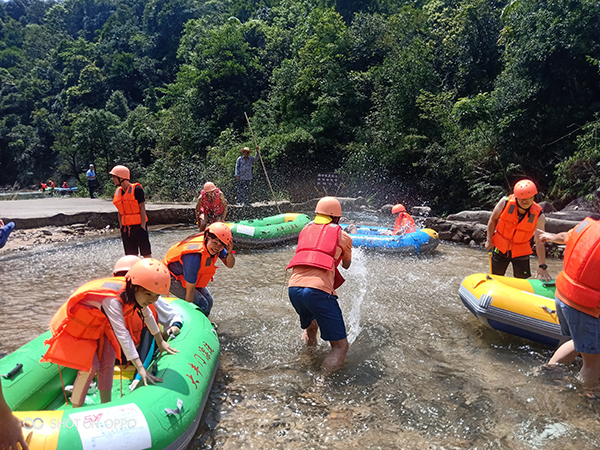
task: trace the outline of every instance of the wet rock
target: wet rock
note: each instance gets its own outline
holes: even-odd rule
[[[413,216],[426,217],[428,217],[431,213],[431,209],[430,207],[422,206],[415,206],[411,208],[410,207],[410,211]]]
[[[51,231],[46,229],[42,229],[41,232],[44,235],[51,236],[52,234],[52,232]]]
[[[479,246],[479,244],[474,240],[470,240],[469,245],[469,247],[474,248],[478,248]]]
[[[485,241],[487,237],[487,226],[482,224],[476,224],[473,231],[472,236],[475,241],[479,243],[481,243]]]
[[[441,240],[451,240],[452,236],[452,233],[449,231],[440,231],[439,233],[438,231],[438,235],[440,239]]]
[[[464,221],[477,222],[483,224],[487,224],[491,215],[491,211],[463,211],[456,214],[452,214],[447,217],[447,220],[452,221]]]
[[[62,228],[59,230],[63,233],[68,234],[74,234],[74,230],[73,230],[69,228]]]
[[[543,201],[544,202],[540,202],[539,204],[542,208],[543,213],[546,214],[557,211],[556,209],[551,203]]]

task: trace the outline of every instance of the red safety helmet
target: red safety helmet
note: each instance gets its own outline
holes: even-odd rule
[[[232,235],[231,230],[229,226],[222,222],[215,222],[208,226],[206,230],[214,235],[226,245],[228,245],[232,240]]]
[[[393,213],[391,214],[397,214],[402,212],[406,212],[406,209],[403,204],[398,204],[394,205],[391,212]]]
[[[144,258],[135,263],[127,273],[125,279],[135,285],[140,286],[156,294],[164,295],[168,295],[170,287],[171,279],[170,274],[166,266],[161,262],[152,258]]]
[[[130,178],[130,171],[126,166],[122,165],[117,165],[108,173],[115,176],[116,176],[121,179],[124,179],[129,180]]]
[[[323,197],[318,202],[315,209],[315,213],[329,216],[334,217],[341,217],[342,213],[341,203],[334,197]]]
[[[211,192],[217,189],[216,185],[212,182],[206,182],[203,187],[204,192],[207,193]]]
[[[120,272],[128,272],[132,267],[136,263],[140,261],[140,257],[136,255],[127,255],[120,258],[115,264],[113,271],[113,276],[117,276],[116,274]]]
[[[534,182],[528,179],[524,179],[516,183],[514,187],[514,192],[515,198],[520,199],[524,199],[532,197],[538,193],[536,186]]]

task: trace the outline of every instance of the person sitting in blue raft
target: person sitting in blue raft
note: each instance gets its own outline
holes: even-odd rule
[[[9,223],[5,225],[3,221],[0,219],[0,248],[4,247],[9,237],[15,226],[14,222],[9,222]]]

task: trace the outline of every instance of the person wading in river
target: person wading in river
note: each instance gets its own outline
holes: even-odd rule
[[[545,227],[545,217],[540,206],[533,200],[538,191],[533,181],[525,179],[515,183],[513,194],[500,200],[495,207],[487,225],[486,249],[492,252],[491,269],[492,274],[504,276],[510,262],[513,267],[514,278],[529,278],[531,274],[529,257],[533,252],[530,242],[536,229],[544,231]],[[539,239],[538,234],[535,233],[536,252],[538,257],[539,265],[536,276],[546,281],[551,279],[545,263],[545,247]]]
[[[218,258],[229,268],[233,268],[235,264],[235,258],[233,250],[233,240],[230,228],[222,222],[217,222],[208,226],[203,234],[197,233],[181,241],[170,248],[162,262],[167,266],[171,276],[171,292],[178,297],[196,305],[208,317],[213,305],[213,298],[207,286],[212,279],[216,271],[215,264]]]
[[[198,199],[195,210],[199,231],[201,232],[205,230],[206,226],[216,222],[224,222],[227,214],[228,208],[227,200],[222,192],[211,182],[206,182]]]
[[[555,353],[548,364],[550,365],[571,363],[580,353],[583,361],[580,376],[585,389],[598,389],[600,373],[600,297],[600,222],[588,217],[574,228],[567,232],[555,234],[543,232],[538,235],[542,242],[550,241],[559,244],[566,244],[564,255],[563,268],[556,280],[556,310],[561,327],[562,334],[573,337],[571,341],[566,342]]]
[[[330,342],[331,349],[321,365],[328,372],[333,372],[342,366],[349,347],[343,318],[335,289],[344,282],[337,268],[340,262],[343,268],[348,269],[351,264],[352,238],[338,225],[343,210],[338,200],[333,197],[324,197],[318,201],[315,211],[316,219],[307,225],[300,233],[296,253],[286,269],[293,268],[288,287],[289,298],[300,318],[300,324],[303,331],[303,339],[308,346],[317,346],[317,331],[321,328],[321,338]]]

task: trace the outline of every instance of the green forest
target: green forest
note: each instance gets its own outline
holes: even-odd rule
[[[315,181],[318,173],[337,173],[342,184],[329,194],[363,196],[373,202],[401,202],[430,205],[440,213],[464,208],[489,208],[521,178],[528,177],[537,183],[541,199],[562,203],[594,191],[600,184],[600,8],[597,0],[69,0],[59,1],[15,0],[0,3],[0,187],[7,189],[38,187],[46,179],[77,181],[83,194],[87,165],[94,163],[106,196],[115,190],[107,173],[114,164],[126,164],[152,200],[189,201],[195,198],[206,180],[214,181],[232,201],[235,197],[234,165],[242,146],[255,147],[244,113],[248,116],[276,197],[298,200],[319,196]],[[256,164],[253,201],[271,197],[261,165]]]

